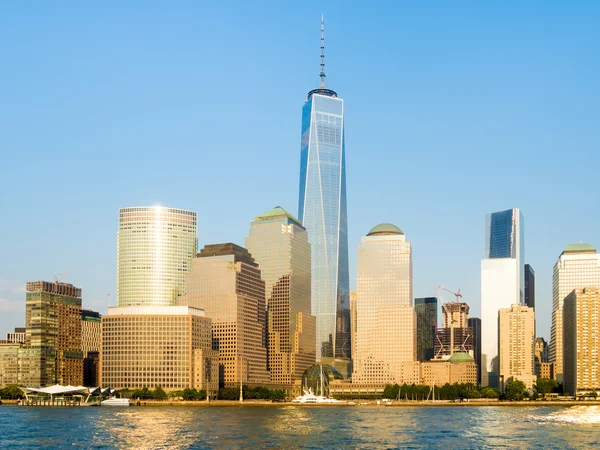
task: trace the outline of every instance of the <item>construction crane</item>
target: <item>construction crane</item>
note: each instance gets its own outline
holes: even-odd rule
[[[447,304],[451,302],[449,302],[443,297],[442,291],[449,292],[456,297],[455,303],[460,303],[460,299],[464,296],[460,293],[460,288],[456,293],[447,288],[443,286],[438,286],[436,290],[439,296],[442,301],[442,310],[446,313]],[[451,356],[454,352],[454,331],[456,320],[453,313],[450,311],[449,315],[450,335],[450,349],[449,349]],[[436,332],[436,336],[440,345],[440,349],[436,357],[438,357],[444,349],[444,345],[439,338]],[[463,347],[464,349],[464,342]]]
[[[456,292],[454,292],[447,288],[443,286],[439,286],[435,289],[442,300],[442,303],[447,303],[447,302],[442,294],[442,290],[446,291],[450,293],[456,297],[456,301],[458,304],[459,300],[459,299],[463,297],[460,291],[460,289]]]
[[[54,282],[55,284],[59,284],[65,277],[69,271],[71,269],[67,269],[58,279],[55,272],[54,277]]]

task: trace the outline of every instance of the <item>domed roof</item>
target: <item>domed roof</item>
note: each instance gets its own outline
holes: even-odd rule
[[[372,228],[366,236],[381,235],[404,235],[402,230],[396,226],[390,223],[382,223]]]
[[[474,360],[472,356],[467,353],[459,352],[458,353],[454,353],[448,360],[448,362],[452,363],[469,362],[474,362]]]

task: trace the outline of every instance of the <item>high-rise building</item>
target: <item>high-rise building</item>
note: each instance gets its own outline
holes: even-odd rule
[[[100,378],[99,368],[100,362],[100,352],[102,343],[101,322],[101,314],[95,311],[89,310],[81,310],[81,317],[82,337],[83,369],[83,384],[86,386],[98,386]]]
[[[549,347],[549,354],[550,362],[554,363],[554,370],[556,378],[559,382],[563,382],[563,302],[565,297],[575,289],[589,287],[600,287],[600,256],[594,247],[586,243],[569,244],[561,254],[553,269],[553,302],[551,332],[551,337]]]
[[[437,324],[437,297],[427,297],[425,298],[415,298],[414,302],[414,306],[416,314],[417,352],[417,360],[421,362],[431,360],[434,356],[434,347],[435,335]]]
[[[260,268],[262,278],[265,282],[267,313],[268,341],[268,367],[272,383],[289,384],[301,379],[305,370],[316,363],[315,318],[311,314],[311,292],[310,247],[306,230],[297,219],[282,208],[278,206],[256,217],[250,226],[249,235],[246,239],[246,247]]]
[[[224,386],[238,386],[240,382],[259,384],[269,383],[270,378],[267,368],[265,283],[262,279],[260,267],[246,249],[232,243],[205,245],[193,261],[191,271],[185,275],[185,302],[190,306],[203,309],[212,320],[212,334],[213,350],[219,350],[220,384]]]
[[[548,362],[548,345],[543,337],[536,337],[534,347],[535,369],[535,375],[539,378],[554,378],[553,371],[553,364]]]
[[[535,309],[535,272],[533,268],[529,264],[525,264],[524,269],[524,305]]]
[[[117,242],[117,306],[169,306],[176,305],[179,297],[184,293],[184,274],[190,269],[192,260],[196,252],[197,217],[195,212],[159,206],[123,208],[119,210],[119,228]]]
[[[565,393],[575,396],[597,395],[600,391],[600,288],[589,288],[575,289],[564,298],[563,315],[563,349],[564,389]]]
[[[468,327],[471,328],[473,337],[473,357],[478,369],[477,372],[477,385],[481,385],[481,371],[480,369],[482,365],[481,356],[481,318],[468,318]]]
[[[434,350],[435,359],[447,359],[456,353],[467,353],[473,356],[473,331],[468,325],[468,319],[469,307],[467,303],[461,302],[450,302],[442,304],[443,319],[443,327],[437,329]]]
[[[325,88],[324,57],[322,53],[321,60],[321,87],[309,92],[302,110],[302,121],[299,208],[299,219],[308,232],[312,253],[312,314],[316,317],[317,329],[317,360],[332,365],[334,359],[351,360],[349,286],[345,153],[344,128],[344,103],[334,90]],[[323,32],[320,49],[324,50]]]
[[[133,306],[131,307],[110,307],[107,314],[102,317],[102,344],[101,361],[102,385],[109,386],[117,389],[124,388],[161,387],[167,391],[189,388],[205,389],[214,398],[218,389],[218,353],[212,350],[211,321],[201,309],[184,306]]]
[[[6,342],[9,343],[25,343],[26,339],[26,328],[24,327],[15,327],[13,332],[8,332],[6,335]]]
[[[357,318],[356,351],[352,381],[358,383],[403,383],[403,365],[413,365],[416,360],[416,315],[412,303],[412,254],[411,245],[402,231],[392,224],[380,224],[370,230],[366,237],[362,238],[359,248],[357,266]]]
[[[356,343],[357,321],[357,316],[356,303],[357,295],[356,291],[350,291],[350,301],[351,323],[351,354],[354,355],[356,354]]]
[[[534,326],[535,318],[533,308],[516,304],[508,308],[501,308],[498,313],[499,370],[500,386],[503,390],[506,383],[512,380],[520,380],[529,388],[533,387],[536,378],[535,374],[534,353],[535,330]]]
[[[485,257],[481,262],[481,298],[482,342],[482,361],[486,361],[486,366],[480,369],[487,372],[482,378],[482,384],[498,388],[498,309],[503,308],[509,308],[514,304],[523,304],[524,298],[524,220],[519,208],[490,214],[486,216]]]
[[[26,346],[39,353],[39,357],[34,366],[27,369],[32,384],[42,386],[57,384],[80,386],[83,382],[83,357],[81,347],[81,289],[66,283],[40,281],[26,282]]]

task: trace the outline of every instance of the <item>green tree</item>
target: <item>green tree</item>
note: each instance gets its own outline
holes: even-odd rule
[[[163,400],[167,398],[167,395],[165,391],[159,386],[158,386],[154,389],[153,396],[154,399]]]
[[[527,390],[526,386],[522,381],[518,380],[511,380],[506,384],[505,389],[505,396],[507,400],[512,401],[519,401],[523,399]]]
[[[9,385],[4,388],[0,390],[0,398],[7,399],[20,399],[24,397],[23,393],[20,388],[16,385]]]
[[[500,397],[500,393],[497,389],[489,387],[484,387],[480,392],[482,397],[485,398],[498,398]]]
[[[540,378],[536,380],[535,391],[539,394],[543,396],[552,392],[558,387],[558,381],[548,378]]]

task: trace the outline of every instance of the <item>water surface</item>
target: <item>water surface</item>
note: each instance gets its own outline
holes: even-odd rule
[[[349,407],[312,407],[292,406],[270,407],[142,407],[120,408],[19,407],[0,405],[0,448],[130,448],[134,449],[157,448],[192,449],[306,448],[328,449],[333,448],[444,448],[469,449],[506,448],[575,449],[600,447],[600,406],[554,407],[381,407],[371,406]]]

